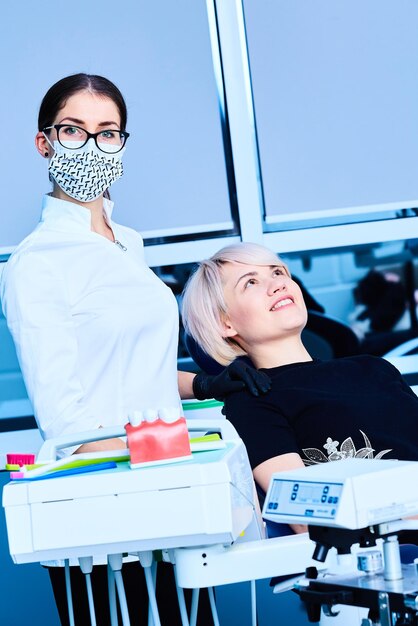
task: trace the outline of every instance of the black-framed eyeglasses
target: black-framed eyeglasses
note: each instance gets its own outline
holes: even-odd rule
[[[97,146],[102,152],[114,154],[122,150],[130,134],[127,132],[108,128],[95,133],[91,133],[81,127],[65,124],[56,124],[42,129],[43,132],[55,129],[57,133],[57,139],[62,146],[67,149],[78,149],[84,146],[90,138],[93,138]]]

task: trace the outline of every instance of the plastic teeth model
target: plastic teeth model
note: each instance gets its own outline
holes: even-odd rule
[[[179,407],[166,407],[158,410],[154,409],[147,409],[143,411],[134,411],[128,416],[129,422],[125,426],[130,454],[130,466],[133,468],[165,463],[178,462],[192,458],[186,419],[180,415]]]

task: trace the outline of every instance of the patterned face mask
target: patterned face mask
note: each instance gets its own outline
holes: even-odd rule
[[[54,141],[54,148],[55,152],[49,164],[49,173],[60,188],[69,196],[81,202],[90,202],[96,199],[118,179],[123,175],[123,169],[121,158],[124,152],[124,148],[115,154],[105,153],[98,149],[92,139],[82,148],[77,148],[78,142],[74,142],[75,149],[64,148],[58,141]]]

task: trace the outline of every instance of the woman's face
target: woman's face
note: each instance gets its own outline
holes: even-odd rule
[[[68,98],[64,105],[58,112],[54,120],[51,125],[60,124],[67,124],[81,127],[91,133],[95,133],[107,128],[114,129],[120,129],[120,115],[116,104],[109,98],[105,97],[86,91],[81,91]],[[36,136],[36,147],[43,157],[47,152],[49,157],[53,156],[54,151],[41,131]],[[57,138],[55,129],[52,129],[48,137],[52,145]]]
[[[225,337],[234,338],[247,351],[251,354],[251,347],[293,335],[299,336],[307,321],[307,311],[300,288],[291,278],[283,265],[271,266],[262,266],[228,262],[222,266],[222,271],[224,286],[224,295],[228,311],[227,318],[224,322],[225,332]]]

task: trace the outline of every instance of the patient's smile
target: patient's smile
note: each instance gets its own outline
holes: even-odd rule
[[[285,297],[275,303],[270,309],[270,311],[275,311],[279,309],[289,305],[294,304],[294,303],[293,299],[289,297]]]

